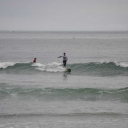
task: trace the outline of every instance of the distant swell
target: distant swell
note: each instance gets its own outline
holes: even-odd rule
[[[116,89],[107,89],[89,88],[43,88],[28,88],[14,87],[10,87],[0,86],[0,99],[13,98],[19,98],[24,100],[27,99],[31,100],[31,99],[35,98],[36,99],[49,101],[47,100],[79,100],[92,101],[103,100],[108,101],[106,100],[115,101],[121,101],[128,102],[128,87],[124,88]]]
[[[65,116],[70,117],[85,116],[117,116],[115,117],[119,116],[123,116],[124,114],[119,113],[107,112],[91,113],[87,112],[89,113],[79,113],[75,112],[77,113],[67,113],[63,114],[59,113],[44,113],[46,114],[42,113],[26,113],[12,114],[3,114],[5,113],[0,114],[0,118],[10,118],[19,117],[17,118],[21,117],[25,117],[23,118],[28,117],[45,117],[43,116],[52,117],[50,116],[55,117],[67,117]],[[127,115],[126,113],[125,115]]]
[[[91,62],[87,63],[80,63],[68,64],[67,66],[71,68],[72,71],[71,72],[72,75],[84,75],[101,76],[118,76],[116,75],[128,76],[128,62]],[[53,62],[48,64],[34,63],[23,63],[5,62],[1,62],[0,65],[0,73],[22,73],[26,74],[27,73],[44,72],[64,72],[65,70],[62,65],[61,63]]]

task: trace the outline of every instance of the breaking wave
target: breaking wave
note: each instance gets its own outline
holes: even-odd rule
[[[70,73],[73,75],[91,75],[96,76],[94,75],[103,76],[116,76],[120,75],[124,76],[128,76],[128,62],[90,62],[88,63],[80,63],[68,64],[67,66],[71,68],[72,72]],[[48,64],[34,63],[24,63],[6,62],[1,62],[0,65],[0,73],[27,73],[44,72],[64,72],[65,70],[62,65],[61,63],[53,62]]]
[[[31,63],[33,62],[27,63],[23,63],[7,62],[3,62],[1,63],[0,64],[0,72],[13,73],[30,73],[34,72],[33,73],[41,71],[50,72],[60,72],[65,71],[63,67],[61,65],[63,64],[54,62],[44,65],[46,64],[36,63]]]

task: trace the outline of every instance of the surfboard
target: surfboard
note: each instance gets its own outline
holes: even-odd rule
[[[68,72],[71,72],[71,68],[66,68],[67,73]]]

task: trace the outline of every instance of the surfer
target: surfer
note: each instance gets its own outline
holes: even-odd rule
[[[36,58],[34,58],[33,63],[36,63]]]
[[[59,58],[63,57],[63,66],[66,67],[66,65],[68,58],[66,57],[66,53],[62,53],[65,55],[57,57]]]

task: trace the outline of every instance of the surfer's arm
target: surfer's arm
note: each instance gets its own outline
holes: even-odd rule
[[[60,58],[64,56],[62,56],[57,57]]]

